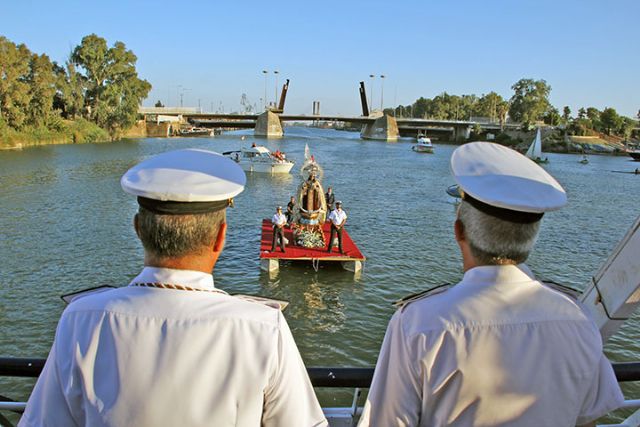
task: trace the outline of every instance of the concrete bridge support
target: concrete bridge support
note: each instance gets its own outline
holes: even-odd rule
[[[361,131],[361,138],[366,139],[389,141],[397,141],[399,134],[398,126],[395,118],[391,116],[378,113],[379,117],[372,123],[365,124]]]
[[[266,111],[259,115],[257,119],[254,131],[255,136],[271,138],[279,138],[283,136],[283,132],[282,125],[280,119],[278,115],[270,111]]]
[[[472,127],[466,124],[462,125],[454,125],[453,132],[453,137],[455,141],[464,141],[470,138]]]

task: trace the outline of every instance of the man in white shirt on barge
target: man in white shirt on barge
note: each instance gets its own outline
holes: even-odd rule
[[[284,227],[287,223],[287,219],[285,215],[283,215],[281,206],[276,207],[276,212],[273,216],[271,221],[273,226],[273,234],[272,241],[271,252],[275,252],[276,246],[277,245],[280,247],[283,253],[285,252],[285,246]]]
[[[233,198],[243,190],[246,178],[243,171],[232,160],[205,150],[181,150],[155,156],[130,169],[121,180],[123,190],[137,196],[140,207],[135,219],[135,229],[145,248],[145,269],[126,287],[83,297],[71,303],[61,317],[52,349],[20,422],[22,426],[280,426],[327,426],[326,422],[287,324],[279,309],[233,297],[215,287],[211,273],[224,246],[226,229],[225,210]]]
[[[328,219],[331,223],[329,243],[327,252],[331,253],[334,242],[334,236],[337,236],[339,250],[341,254],[344,254],[342,242],[343,240],[343,232],[345,223],[347,218],[347,214],[342,208],[342,204],[341,200],[336,202],[336,207],[330,214]]]
[[[566,195],[560,184],[540,167],[515,151],[496,144],[478,142],[459,147],[452,156],[451,168],[463,195],[454,229],[463,260],[464,277],[462,281],[449,289],[441,288],[404,299],[390,321],[382,346],[360,426],[494,426],[563,427],[588,424],[622,404],[623,398],[610,363],[603,354],[601,336],[596,327],[572,299],[543,285],[524,264],[535,242],[543,212],[561,208],[566,202]]]

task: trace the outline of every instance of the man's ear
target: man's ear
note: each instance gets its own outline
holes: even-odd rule
[[[226,237],[226,232],[227,226],[226,222],[222,222],[218,231],[216,239],[214,243],[213,250],[215,252],[221,252],[224,246],[225,241]]]
[[[140,238],[139,221],[139,215],[136,213],[134,217],[133,222],[134,229],[138,238]]]
[[[464,232],[464,224],[458,219],[457,218],[454,224],[454,228],[455,238],[457,242],[464,242],[466,239]]]

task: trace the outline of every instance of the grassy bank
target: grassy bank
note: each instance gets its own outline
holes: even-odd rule
[[[106,142],[111,140],[107,131],[88,121],[83,119],[71,120],[59,120],[54,126],[46,127],[28,127],[19,131],[9,128],[0,121],[0,149],[24,148],[31,146],[54,144],[74,144],[98,142]]]

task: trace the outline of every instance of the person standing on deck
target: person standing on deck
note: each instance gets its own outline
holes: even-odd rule
[[[332,251],[334,235],[335,237],[337,235],[340,254],[344,254],[342,242],[343,238],[343,229],[346,222],[347,216],[346,212],[342,208],[342,202],[338,201],[336,204],[336,208],[331,212],[329,216],[329,220],[331,223],[331,230],[327,253]]]
[[[294,212],[296,204],[294,196],[291,196],[289,201],[287,205],[286,219],[288,224],[291,224],[292,220],[293,220]]]
[[[276,212],[273,216],[271,221],[273,226],[273,234],[271,252],[274,252],[279,239],[279,245],[283,253],[285,252],[284,233],[284,227],[287,222],[286,216],[282,214],[282,210],[281,206],[276,207]]]
[[[566,204],[566,194],[558,182],[539,166],[522,155],[506,147],[486,142],[475,142],[456,148],[451,159],[451,169],[463,194],[454,226],[454,234],[462,255],[464,274],[462,281],[449,289],[442,287],[401,300],[388,326],[378,359],[372,383],[359,426],[512,426],[525,427],[590,425],[596,419],[620,406],[624,400],[611,366],[603,352],[600,332],[574,299],[543,285],[525,264],[537,237],[544,212],[555,210]]]
[[[335,198],[335,194],[333,193],[332,188],[333,187],[329,186],[326,193],[325,194],[325,200],[327,207],[327,209],[330,213],[334,208]]]
[[[235,162],[216,153],[193,149],[164,153],[146,160],[129,170],[121,179],[123,190],[138,197],[139,210],[134,219],[135,230],[144,248],[144,269],[128,286],[74,299],[62,314],[48,359],[27,404],[20,426],[245,426],[326,426],[327,422],[318,403],[301,358],[282,313],[276,308],[231,296],[214,286],[212,272],[223,249],[226,233],[226,208],[244,188],[245,174]],[[101,282],[98,267],[93,281]]]

